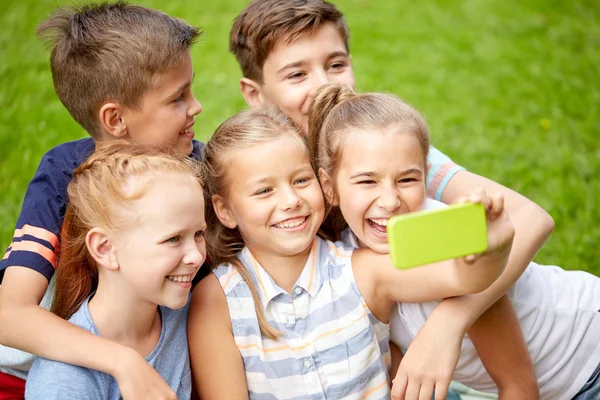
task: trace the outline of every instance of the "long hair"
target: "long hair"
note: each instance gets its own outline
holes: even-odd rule
[[[231,229],[223,225],[218,218],[211,205],[213,196],[218,195],[226,199],[229,194],[228,190],[230,173],[229,169],[232,150],[248,147],[258,143],[268,142],[286,135],[290,135],[306,146],[304,139],[300,134],[297,126],[284,114],[276,108],[269,108],[262,110],[240,112],[227,120],[219,126],[204,148],[204,162],[206,171],[205,190],[207,229],[205,236],[207,243],[207,254],[212,268],[224,263],[229,263],[234,266],[243,278],[251,291],[261,332],[270,339],[276,340],[280,333],[267,323],[256,287],[248,272],[236,256],[244,249],[245,245],[241,235],[237,228]]]
[[[193,178],[201,185],[203,171],[200,163],[178,154],[174,150],[165,152],[154,147],[119,140],[99,143],[93,155],[74,171],[72,179],[68,187],[68,203],[61,233],[61,247],[56,274],[56,291],[51,310],[61,318],[68,319],[98,286],[98,266],[86,245],[86,235],[93,227],[102,227],[108,230],[118,229],[130,222],[135,201],[145,194],[154,176],[163,173],[177,173],[187,175]],[[133,179],[143,179],[143,184],[131,185]]]

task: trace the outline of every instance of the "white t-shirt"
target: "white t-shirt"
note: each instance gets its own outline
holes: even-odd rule
[[[583,271],[566,271],[556,266],[543,266],[532,262],[517,282],[508,292],[518,317],[535,370],[542,400],[557,400],[570,399],[581,389],[600,362],[600,278]],[[405,351],[439,302],[422,303],[399,303],[397,309],[390,317],[391,340]],[[470,339],[466,335],[462,344],[461,353],[453,379],[480,391],[497,393],[496,385],[485,369]],[[441,203],[427,199],[424,209],[442,208]],[[350,232],[344,232],[343,239],[348,244],[356,245],[356,240]]]

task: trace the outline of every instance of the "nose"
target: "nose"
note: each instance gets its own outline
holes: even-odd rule
[[[296,192],[293,188],[289,188],[281,192],[281,199],[280,208],[285,211],[292,210],[296,209],[300,207],[302,203],[302,199]]]
[[[200,243],[194,241],[188,244],[182,261],[184,264],[192,266],[195,268],[199,268],[205,260],[205,253],[206,255],[205,247],[205,243],[203,239]]]
[[[192,117],[196,115],[200,114],[203,109],[203,108],[201,104],[192,93],[192,97],[190,106],[188,109],[188,116]]]
[[[385,189],[381,194],[378,200],[378,205],[386,211],[391,212],[396,211],[400,207],[401,203],[400,193],[398,189],[394,187],[390,187]]]
[[[315,94],[318,89],[329,82],[329,79],[327,74],[325,70],[317,70],[312,74],[311,85],[311,96]]]

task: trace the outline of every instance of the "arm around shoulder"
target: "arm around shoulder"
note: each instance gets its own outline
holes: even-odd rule
[[[192,297],[188,319],[188,338],[195,391],[202,400],[230,398],[235,399],[248,399],[248,393],[243,362],[235,341],[226,297],[217,278],[214,274],[210,274],[195,287]]]
[[[102,387],[105,387],[101,373],[84,368],[40,358],[37,358],[33,365],[27,380],[26,386],[25,397],[32,400],[58,400],[99,399],[108,397],[108,393],[103,393]]]

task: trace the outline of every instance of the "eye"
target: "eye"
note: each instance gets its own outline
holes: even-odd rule
[[[174,100],[172,101],[175,103],[181,102],[184,98],[184,93],[182,93]]]
[[[305,178],[300,178],[294,181],[294,184],[297,185],[301,185],[309,183],[311,179],[310,177],[303,177]]]
[[[255,192],[254,195],[259,196],[268,194],[272,192],[272,189],[270,188],[263,188],[265,189],[261,189]]]
[[[299,72],[295,72],[287,76],[287,79],[290,80],[299,80],[303,78],[306,74],[302,72],[298,71]]]
[[[406,177],[408,178],[403,178],[398,181],[400,183],[407,183],[419,181],[416,178],[412,177]]]
[[[369,185],[377,183],[373,180],[360,180],[362,181],[358,181],[357,184],[362,185]]]
[[[180,235],[176,235],[166,240],[165,242],[170,243],[179,243],[181,239],[181,237]]]
[[[339,61],[333,63],[328,66],[328,69],[336,71],[338,71],[346,67],[346,63]]]
[[[204,236],[204,231],[200,230],[201,231],[196,231],[194,235],[195,238],[200,238]]]

